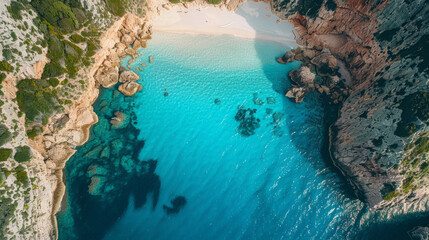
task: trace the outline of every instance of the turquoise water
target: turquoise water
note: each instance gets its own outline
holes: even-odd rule
[[[361,202],[344,194],[344,186],[333,169],[322,160],[321,150],[323,136],[324,110],[319,95],[309,95],[302,104],[295,104],[282,96],[288,85],[287,72],[300,66],[299,62],[283,65],[274,60],[290,48],[278,43],[234,38],[229,36],[193,36],[156,33],[147,48],[139,50],[141,56],[130,65],[134,69],[145,62],[149,65],[139,72],[144,89],[132,97],[125,97],[115,89],[104,90],[93,107],[101,119],[92,129],[90,141],[80,148],[66,166],[67,209],[58,214],[60,239],[261,239],[337,239],[372,238],[361,233],[377,217],[368,218],[368,211]],[[236,131],[240,123],[235,120],[238,109],[257,111],[252,115],[259,121],[253,135],[245,137]],[[176,213],[168,214],[163,205],[172,207],[170,202],[178,196],[186,198],[186,204],[176,209]],[[117,129],[108,122],[117,110],[126,114],[125,123]],[[262,100],[264,105],[256,105],[256,98]],[[154,63],[148,63],[149,55],[154,57]],[[124,59],[124,67],[129,59]]]

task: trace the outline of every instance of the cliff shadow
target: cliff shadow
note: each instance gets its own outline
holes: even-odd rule
[[[238,9],[236,13],[244,17],[250,26],[252,26],[256,32],[256,36],[266,36],[267,40],[255,40],[254,47],[262,64],[262,68],[266,77],[271,82],[273,90],[279,94],[276,98],[282,102],[283,108],[285,126],[286,130],[290,132],[292,138],[292,142],[301,155],[311,163],[314,169],[321,170],[326,168],[330,171],[324,171],[326,178],[330,179],[339,184],[335,184],[331,189],[339,192],[351,199],[358,199],[353,188],[339,169],[335,167],[329,153],[329,126],[336,121],[338,112],[338,106],[329,105],[327,100],[320,93],[311,93],[307,95],[302,103],[296,103],[284,95],[291,86],[290,80],[288,74],[292,69],[296,69],[300,67],[300,61],[295,61],[287,64],[283,64],[282,78],[278,77],[279,73],[275,65],[280,64],[276,60],[292,48],[297,46],[294,40],[293,26],[285,21],[277,21],[277,17],[268,10],[269,5],[265,5],[265,9],[259,5],[264,3],[255,3],[249,7],[255,9]],[[267,55],[266,45],[265,41],[269,41],[282,46],[280,51],[273,56]]]

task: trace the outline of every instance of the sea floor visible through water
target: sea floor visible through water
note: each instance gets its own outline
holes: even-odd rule
[[[289,46],[274,42],[225,36],[193,36],[163,33],[155,33],[147,48],[137,51],[142,55],[131,64],[132,69],[140,68],[139,75],[143,90],[132,97],[125,97],[115,88],[103,90],[93,107],[101,121],[92,127],[90,140],[77,151],[66,165],[67,207],[58,214],[59,228],[59,239],[104,239],[108,240],[131,239],[370,239],[376,236],[405,236],[403,231],[379,224],[374,230],[364,231],[382,220],[384,216],[375,216],[360,201],[344,194],[344,184],[330,165],[322,159],[321,150],[324,131],[324,108],[319,94],[309,94],[302,103],[297,104],[284,97],[284,91],[289,87],[288,72],[300,66],[300,62],[279,65],[275,59],[288,50]],[[119,111],[125,115],[125,120],[117,127],[108,122]],[[149,64],[149,56],[153,56],[154,62]],[[129,59],[125,58],[122,63],[125,67]]]

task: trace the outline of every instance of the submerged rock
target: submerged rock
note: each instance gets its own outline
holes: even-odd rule
[[[267,97],[267,104],[275,104],[276,103],[276,99],[273,97]]]
[[[214,102],[216,105],[220,105],[221,104],[221,100],[219,99],[215,99]]]
[[[154,61],[154,60],[153,56],[149,56],[149,63],[153,63]]]
[[[241,106],[239,106],[238,110],[235,116],[235,120],[239,122],[241,122],[240,123],[237,129],[238,133],[242,135],[243,136],[250,136],[255,134],[255,130],[260,127],[260,119],[256,118],[253,114],[258,110],[247,108],[249,109],[245,109]]]
[[[166,205],[163,205],[163,208],[167,215],[173,214],[177,214],[186,204],[187,202],[184,196],[179,196],[171,200],[171,207]]]

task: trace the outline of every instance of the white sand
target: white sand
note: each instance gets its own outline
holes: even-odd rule
[[[286,21],[280,21],[278,17],[271,13],[269,5],[265,3],[249,1],[240,5],[237,11],[233,12],[213,6],[204,7],[196,6],[191,6],[187,9],[180,4],[173,6],[170,10],[162,9],[159,16],[151,21],[151,23],[155,32],[167,32],[193,34],[216,35],[221,35],[226,34],[246,38],[256,38],[276,41],[284,43],[292,46],[296,46],[295,38],[293,32],[293,26]]]

